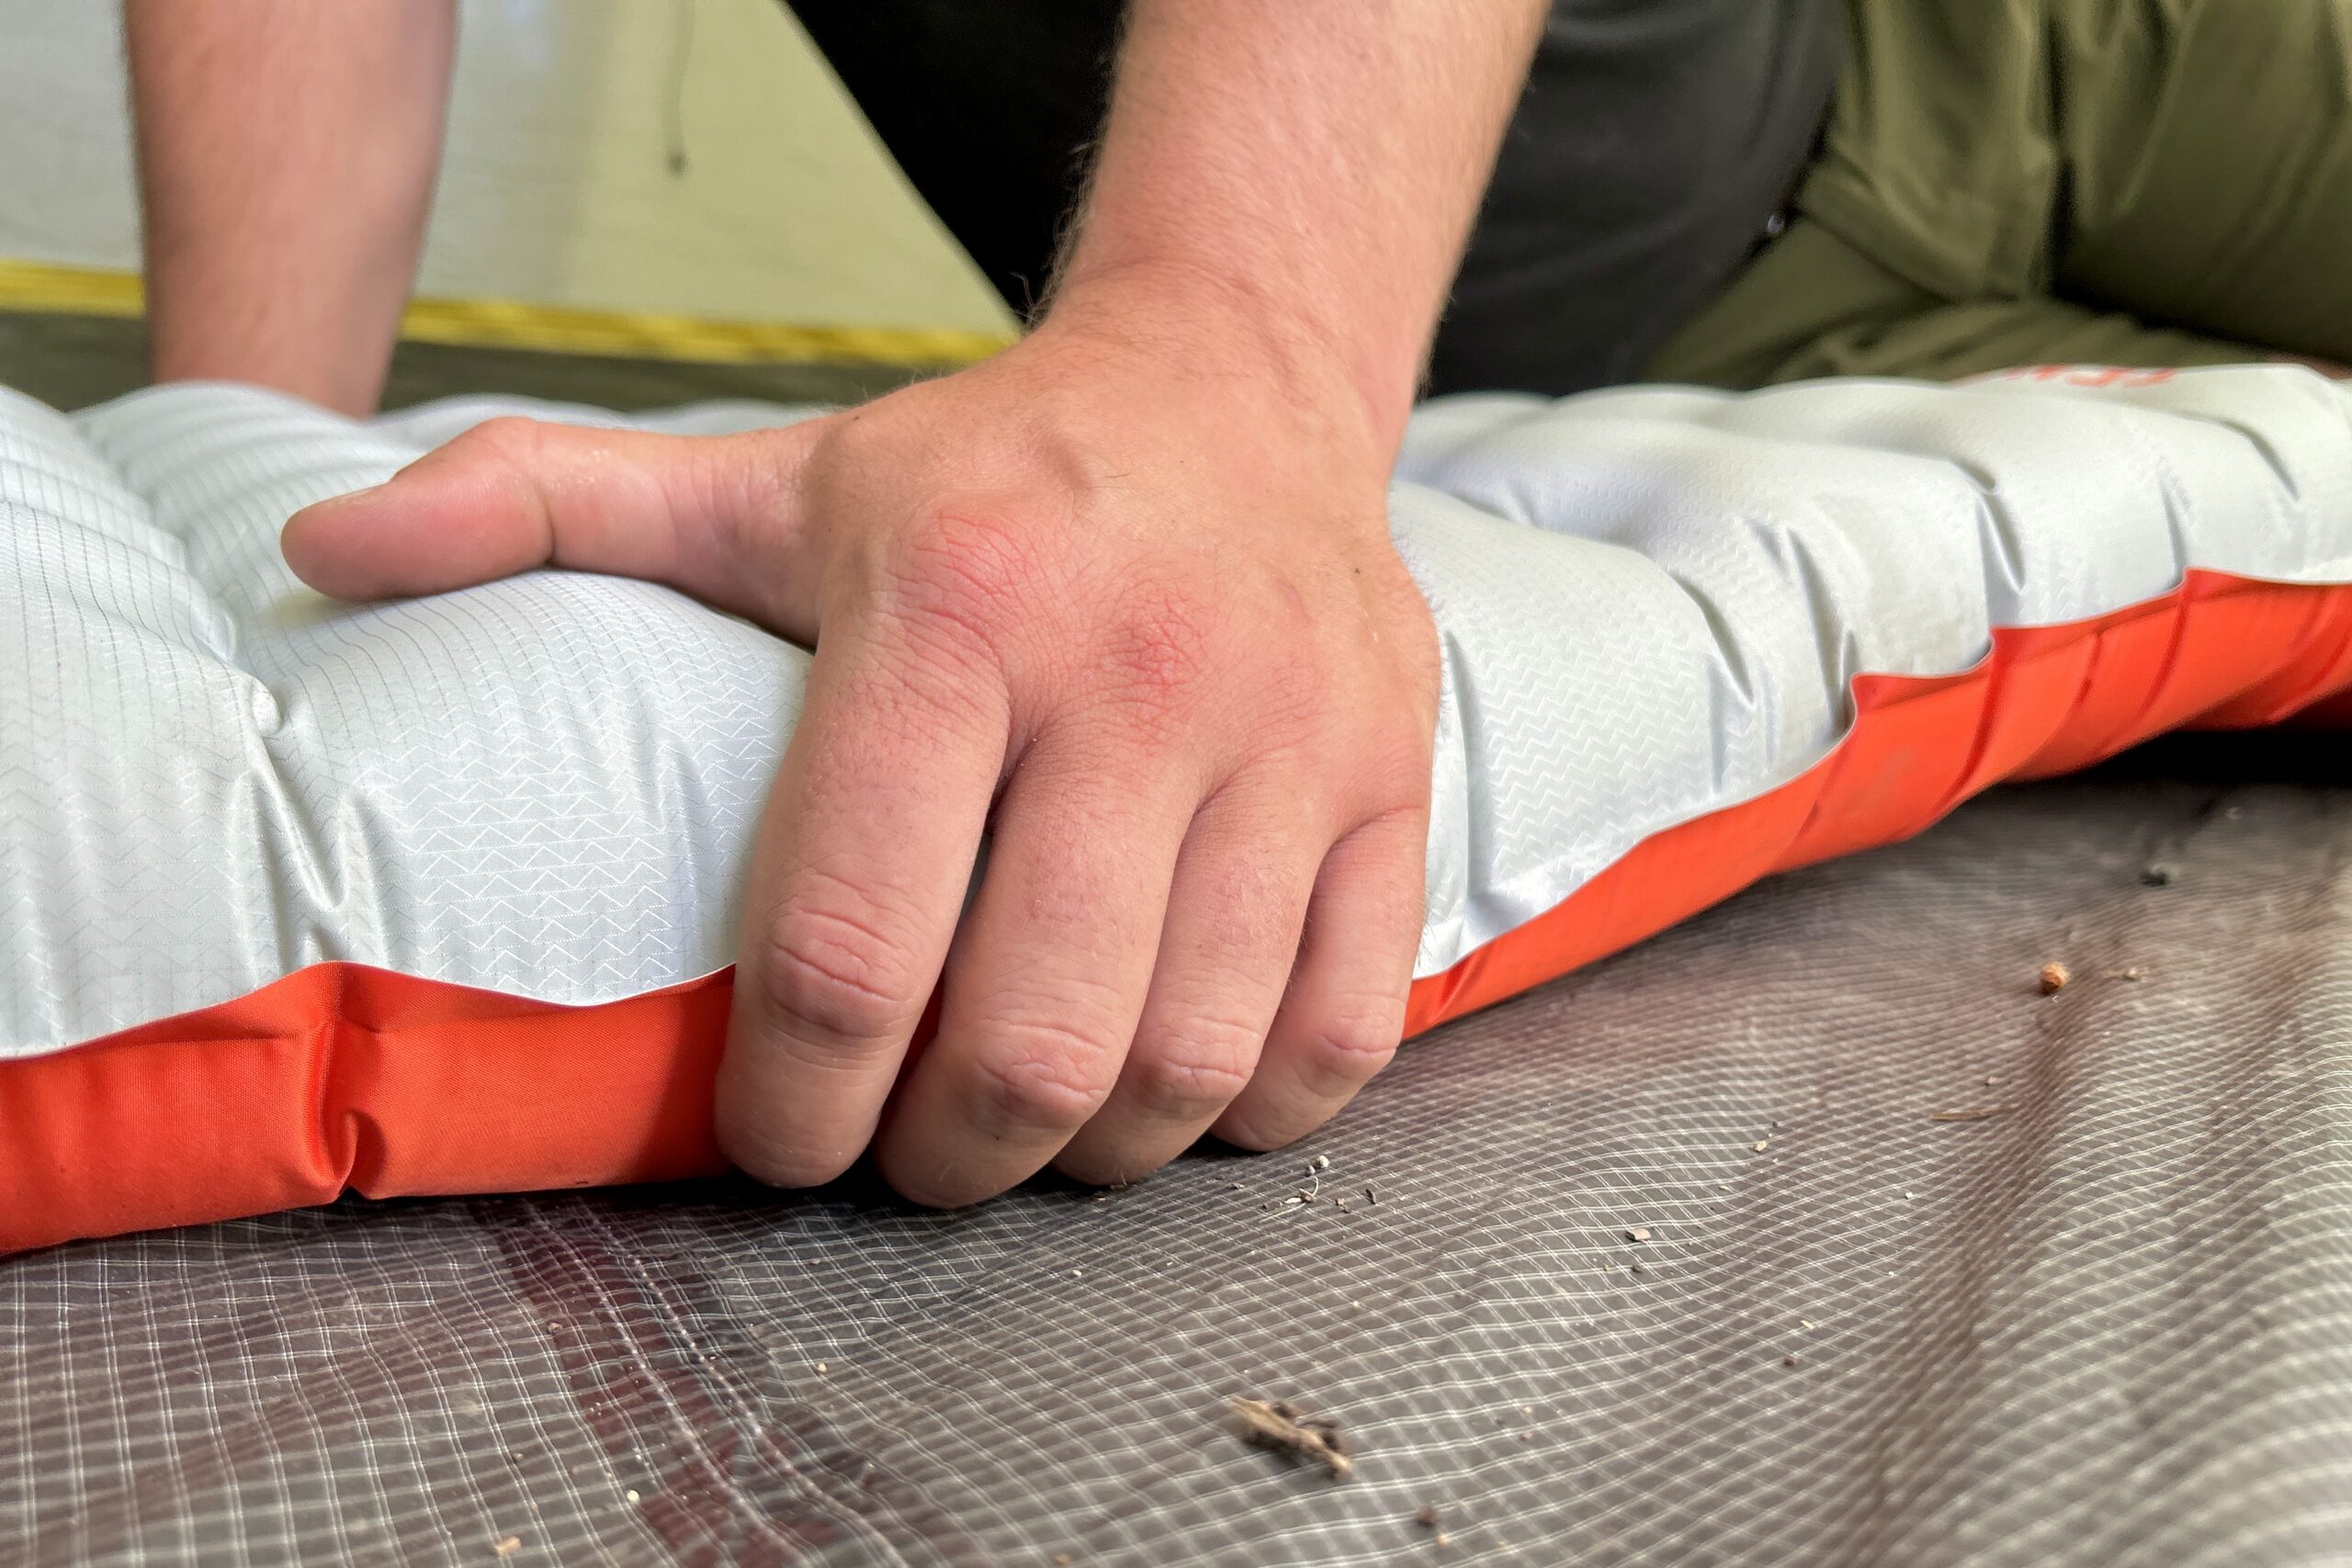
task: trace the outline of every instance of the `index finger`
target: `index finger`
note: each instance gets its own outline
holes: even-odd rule
[[[718,1081],[717,1128],[721,1146],[742,1169],[776,1186],[816,1186],[842,1173],[866,1146],[945,957],[961,910],[1007,746],[1009,719],[1000,686],[974,671],[967,680],[891,640],[868,637],[853,623],[828,627],[814,660],[806,705],[765,807],[747,891],[729,1038]]]

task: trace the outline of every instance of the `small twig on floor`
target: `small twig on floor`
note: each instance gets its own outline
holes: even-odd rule
[[[1242,1425],[1244,1437],[1254,1444],[1284,1452],[1300,1461],[1323,1466],[1336,1479],[1346,1479],[1352,1473],[1354,1463],[1350,1445],[1336,1421],[1308,1416],[1287,1400],[1264,1401],[1231,1395],[1226,1403]]]

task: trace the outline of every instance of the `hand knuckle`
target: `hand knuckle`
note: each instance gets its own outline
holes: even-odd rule
[[[1070,1025],[1035,1023],[1012,1027],[976,1055],[973,1066],[978,1081],[973,1111],[987,1131],[1040,1130],[1059,1134],[1073,1133],[1085,1123],[1106,1098],[1107,1086],[1097,1081],[1096,1065],[1108,1055],[1104,1043]]]
[[[1381,1002],[1331,1008],[1317,1020],[1303,1041],[1298,1066],[1311,1090],[1320,1096],[1354,1092],[1389,1064],[1401,1043],[1402,1022],[1395,1004]]]
[[[964,642],[991,647],[1019,619],[1032,597],[1036,570],[1019,530],[1003,518],[981,508],[942,504],[922,513],[893,540],[882,573],[886,593],[902,615],[923,621]]]
[[[1354,768],[1340,764],[1368,716],[1359,711],[1351,683],[1317,679],[1308,660],[1269,662],[1258,675],[1257,700],[1249,734],[1249,764],[1270,779],[1285,780],[1291,799],[1311,803],[1341,794],[1353,781]]]
[[[766,1003],[787,1021],[829,1041],[863,1042],[888,1037],[906,1024],[913,998],[903,951],[872,918],[848,914],[838,908],[803,902],[780,914],[759,954],[754,978]]]
[[[497,461],[519,461],[538,444],[542,429],[541,423],[526,415],[497,416],[469,428],[449,444],[449,450],[473,457]]]
[[[1167,1159],[1157,1155],[1123,1150],[1105,1154],[1079,1148],[1075,1144],[1052,1161],[1053,1168],[1073,1180],[1092,1187],[1114,1188],[1124,1187],[1146,1178],[1167,1163]]]
[[[1013,1174],[988,1157],[988,1153],[960,1140],[882,1138],[874,1147],[874,1168],[893,1190],[914,1204],[939,1210],[957,1209],[986,1200],[1014,1184]]]
[[[1230,1113],[1216,1125],[1216,1134],[1222,1141],[1236,1147],[1256,1153],[1266,1153],[1281,1148],[1305,1135],[1311,1128],[1303,1126],[1283,1130],[1268,1123],[1262,1116],[1250,1117]]]
[[[931,1179],[886,1167],[883,1174],[890,1188],[908,1201],[920,1207],[938,1211],[954,1211],[980,1201],[980,1197]]]
[[[792,1189],[821,1185],[840,1175],[854,1160],[854,1149],[844,1154],[796,1146],[780,1131],[756,1117],[721,1114],[717,1124],[721,1149],[735,1167],[764,1185]]]
[[[1250,1080],[1259,1041],[1245,1029],[1208,1025],[1190,1030],[1181,1035],[1141,1045],[1129,1067],[1130,1089],[1135,1104],[1148,1115],[1172,1120],[1193,1120],[1223,1108],[1240,1095]]]
[[[1189,586],[1165,581],[1132,588],[1115,610],[1105,634],[1104,664],[1126,691],[1148,701],[1174,701],[1199,688],[1213,665],[1215,613],[1204,598]]]
[[[1376,737],[1363,749],[1353,769],[1352,788],[1340,793],[1366,814],[1366,824],[1403,814],[1418,814],[1427,811],[1432,782],[1433,743],[1430,728],[1417,728]]]

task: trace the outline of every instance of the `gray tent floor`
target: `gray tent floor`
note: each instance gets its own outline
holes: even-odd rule
[[[1912,843],[1776,879],[1640,948],[1425,1038],[1311,1144],[1266,1157],[1204,1150],[1133,1189],[1102,1195],[1049,1182],[955,1216],[913,1212],[860,1183],[799,1197],[729,1183],[544,1197],[366,1203],[56,1249],[0,1265],[0,1561],[15,1562],[1092,1564],[1479,1562],[2284,1564],[2352,1561],[2352,780],[2340,739],[2280,737],[2172,745],[2079,780],[1998,791]],[[1358,1470],[1343,1482],[1241,1442],[1220,1417],[1227,1395],[1291,1399],[1351,1435]],[[2035,974],[2054,959],[2075,979],[2045,998]]]

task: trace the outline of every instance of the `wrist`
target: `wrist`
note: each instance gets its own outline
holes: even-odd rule
[[[1303,291],[1271,288],[1234,270],[1169,260],[1093,261],[1081,251],[1057,284],[1036,335],[1046,339],[1090,338],[1117,352],[1159,357],[1173,369],[1249,381],[1345,442],[1363,444],[1385,470],[1393,460],[1412,401],[1419,364],[1419,344],[1399,353],[1370,333],[1353,332],[1303,305]]]
[[[234,382],[282,392],[354,418],[366,418],[377,412],[389,366],[390,344],[370,340],[350,344],[344,353],[322,353],[324,333],[295,339],[254,337],[223,339],[204,333],[181,332],[159,321],[151,332],[149,378],[153,384],[190,381]]]

